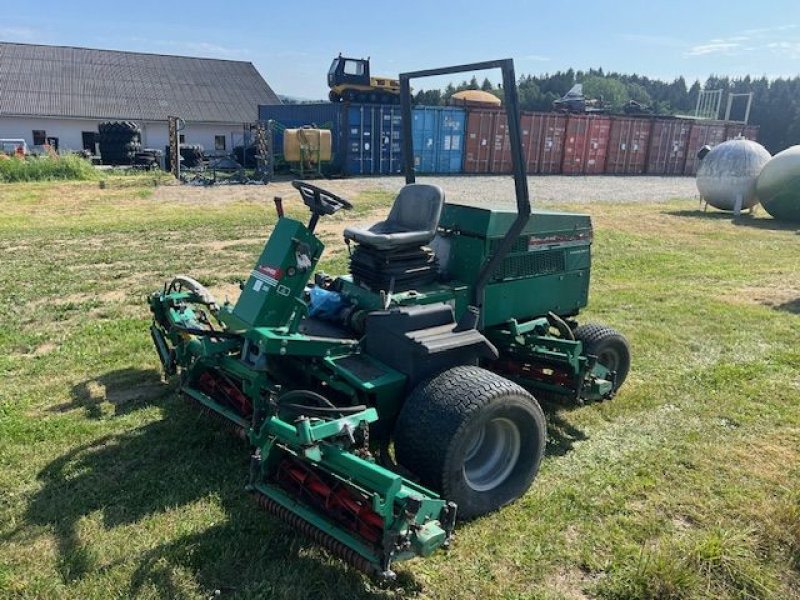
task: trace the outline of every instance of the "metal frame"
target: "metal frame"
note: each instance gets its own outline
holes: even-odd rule
[[[715,90],[700,90],[698,96],[695,111],[695,117],[699,119],[705,119],[718,120],[720,111],[723,89],[717,89]]]
[[[400,93],[403,136],[404,171],[407,185],[415,182],[415,174],[413,152],[410,79],[500,68],[502,72],[505,110],[507,118],[517,210],[517,216],[494,254],[488,258],[480,268],[474,288],[472,303],[478,308],[482,308],[484,291],[488,281],[495,269],[507,255],[513,243],[529,221],[531,210],[521,136],[521,124],[514,66],[512,58],[409,72],[400,74]]]
[[[736,120],[736,122],[748,123],[754,94],[751,92],[744,93],[728,93],[727,104],[725,115],[725,120],[730,122],[730,115],[735,99],[743,97],[747,98],[744,118],[741,120]]]

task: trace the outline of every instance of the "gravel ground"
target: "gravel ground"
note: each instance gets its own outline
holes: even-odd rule
[[[659,202],[677,198],[694,198],[697,194],[694,177],[648,177],[594,176],[590,177],[560,176],[532,177],[528,178],[531,201],[534,205],[543,204],[610,202]],[[494,203],[514,203],[514,189],[512,176],[467,176],[427,177],[421,176],[416,180],[440,185],[445,191],[447,200],[465,203],[484,203],[490,200]],[[185,186],[163,186],[158,191],[158,196],[167,199],[183,199],[201,202],[219,202],[250,199],[254,200],[269,199],[275,196],[287,196],[296,193],[288,179],[274,182],[266,186],[215,186],[207,187]],[[346,197],[354,197],[361,191],[384,190],[395,192],[402,187],[404,180],[399,176],[389,177],[373,177],[332,180],[322,180],[315,182],[319,186]]]
[[[530,197],[533,203],[636,202],[657,202],[680,198],[691,198],[697,195],[694,177],[646,177],[594,176],[590,177],[558,176],[535,177],[530,175],[528,182]],[[452,176],[448,177],[418,177],[417,181],[437,184],[444,189],[448,200],[471,203],[484,201],[488,198],[497,201],[514,202],[514,186],[512,176]],[[375,178],[361,181],[370,181],[382,189],[396,190],[403,181],[396,178]]]

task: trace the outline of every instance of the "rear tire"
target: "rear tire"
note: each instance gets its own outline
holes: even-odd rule
[[[599,363],[608,369],[617,372],[613,390],[614,394],[622,386],[630,370],[630,347],[625,337],[612,328],[598,324],[589,323],[577,327],[574,331],[575,339],[583,343],[584,353],[597,356]]]
[[[394,431],[396,457],[399,463],[419,477],[421,482],[457,504],[459,519],[471,519],[494,511],[518,498],[526,492],[536,475],[544,452],[546,433],[545,417],[537,401],[523,388],[492,372],[473,366],[458,366],[450,369],[418,385],[403,406]]]

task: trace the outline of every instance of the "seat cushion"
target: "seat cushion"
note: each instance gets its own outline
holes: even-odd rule
[[[419,246],[427,244],[433,238],[428,231],[399,231],[391,233],[386,233],[376,232],[373,228],[367,229],[353,228],[349,227],[344,230],[344,237],[346,238],[371,247],[383,250],[389,250],[399,248],[405,246]]]
[[[365,228],[347,227],[344,232],[344,238],[381,250],[392,250],[408,246],[420,246],[429,244],[435,235],[444,200],[444,192],[437,186],[425,184],[409,184],[404,187],[395,199],[391,210],[386,220]]]

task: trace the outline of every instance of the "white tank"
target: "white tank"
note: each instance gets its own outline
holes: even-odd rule
[[[762,169],[771,157],[768,151],[758,143],[741,138],[737,138],[717,145],[701,160],[696,179],[697,188],[702,198],[710,205],[722,210],[734,211],[738,209],[749,209],[758,203],[756,192],[756,181]]]

